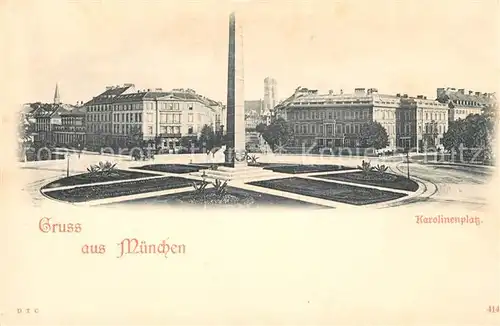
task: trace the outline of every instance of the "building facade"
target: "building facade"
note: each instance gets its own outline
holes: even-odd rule
[[[421,149],[435,147],[442,147],[442,141],[443,134],[447,131],[449,118],[448,115],[448,106],[445,104],[433,99],[428,99],[424,96],[420,95],[416,97],[408,97],[406,94],[400,97],[400,102],[396,114],[396,130],[397,146],[403,148],[407,147],[416,148],[418,152]]]
[[[48,103],[34,103],[32,104],[35,108],[33,112],[33,117],[35,121],[34,126],[34,138],[35,142],[54,142],[54,130],[62,124],[61,114],[66,113],[72,109],[72,107],[68,105],[64,105]]]
[[[447,104],[449,109],[448,117],[450,121],[453,121],[466,118],[469,114],[481,114],[482,110],[487,106],[496,103],[496,98],[495,93],[483,93],[470,90],[452,88],[448,87],[449,88],[437,88],[437,99],[439,102]]]
[[[81,149],[86,142],[85,113],[85,107],[75,107],[73,110],[65,112],[60,113],[61,120],[61,124],[58,125],[54,125],[53,132],[53,139],[56,144],[73,146]]]
[[[180,146],[180,138],[184,136],[199,136],[203,126],[208,125],[216,131],[222,128],[222,119],[223,109],[221,104],[206,98],[189,89],[176,89],[166,92],[161,89],[136,90],[133,85],[129,84],[108,89],[103,93],[87,103],[87,132],[95,137],[89,137],[89,142],[102,146],[127,146],[138,141],[145,141],[151,143],[160,148],[172,148]],[[110,93],[116,94],[110,97]]]
[[[310,90],[306,88],[298,88],[295,93],[276,107],[275,116],[284,118],[293,126],[295,146],[311,146],[316,145],[322,147],[360,147],[361,130],[364,124],[375,121],[380,123],[385,129],[388,135],[389,149],[408,146],[415,147],[433,144],[438,145],[448,126],[448,114],[447,105],[435,100],[429,100],[423,96],[410,97],[406,94],[380,94],[376,88],[356,88],[353,93],[348,94],[343,92],[336,94],[332,91],[327,94],[319,94],[317,90]]]

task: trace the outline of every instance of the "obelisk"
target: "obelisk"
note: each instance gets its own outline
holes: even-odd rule
[[[245,126],[244,103],[244,80],[243,57],[243,36],[241,24],[236,23],[236,14],[231,12],[229,22],[229,40],[228,63],[227,105],[227,137],[225,161],[230,164],[235,168],[247,165],[245,153]]]

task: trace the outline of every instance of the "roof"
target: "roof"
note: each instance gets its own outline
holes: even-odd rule
[[[109,88],[105,91],[84,104],[85,106],[97,104],[107,103],[111,103],[114,99],[117,96],[122,94],[128,90],[134,87],[133,85],[125,85],[127,86],[115,87]]]
[[[78,107],[73,107],[72,109],[65,112],[61,112],[60,115],[61,116],[84,116],[86,112],[86,108],[84,106],[80,106]]]
[[[446,89],[439,94],[438,99],[441,102],[452,102],[456,106],[461,106],[460,101],[467,101],[477,103],[481,105],[488,105],[496,101],[496,93],[479,93],[479,95],[475,92],[471,94],[463,92]]]
[[[70,105],[64,104],[42,103],[36,102],[38,103],[31,103],[30,105],[34,108],[33,115],[35,118],[52,117],[58,117],[61,113],[68,112],[72,106]]]
[[[208,106],[216,106],[220,105],[220,103],[210,99],[198,94],[190,92],[172,91],[167,92],[151,91],[143,91],[141,92],[131,93],[119,95],[114,98],[113,102],[123,102],[136,101],[151,100],[160,99],[164,100],[170,98],[177,100],[188,101],[197,101],[202,103]]]

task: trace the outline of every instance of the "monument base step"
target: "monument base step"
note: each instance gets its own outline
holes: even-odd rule
[[[239,180],[243,181],[248,180],[259,179],[268,177],[272,177],[276,174],[274,172],[269,170],[265,170],[261,167],[242,166],[240,167],[236,166],[235,168],[225,167],[220,167],[216,170],[211,170],[209,169],[191,173],[189,174],[198,177],[203,177],[203,176],[207,179],[213,180],[217,179],[225,181],[225,180],[230,181]]]

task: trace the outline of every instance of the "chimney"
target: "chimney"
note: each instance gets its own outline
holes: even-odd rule
[[[403,94],[403,98],[408,98],[408,94]]]
[[[329,95],[333,95],[333,90],[329,90]]]
[[[469,90],[469,95],[472,95],[474,92],[471,90]]]
[[[110,90],[114,88],[113,86],[106,86],[106,89],[105,87],[106,91]]]
[[[401,97],[401,95],[402,94],[398,93],[397,92],[396,97],[400,98],[398,97]]]
[[[482,94],[479,92],[475,92],[476,97],[477,96],[480,96]]]
[[[464,94],[465,90],[466,89],[458,89],[458,93],[463,94]]]
[[[423,95],[417,95],[417,99],[423,99]]]
[[[124,87],[133,87],[136,86],[132,83],[126,83],[125,82]]]
[[[427,99],[427,96],[423,96],[423,99]]]
[[[158,92],[162,92],[162,88],[155,88],[155,91]]]
[[[365,95],[365,88],[355,88],[355,95]]]

